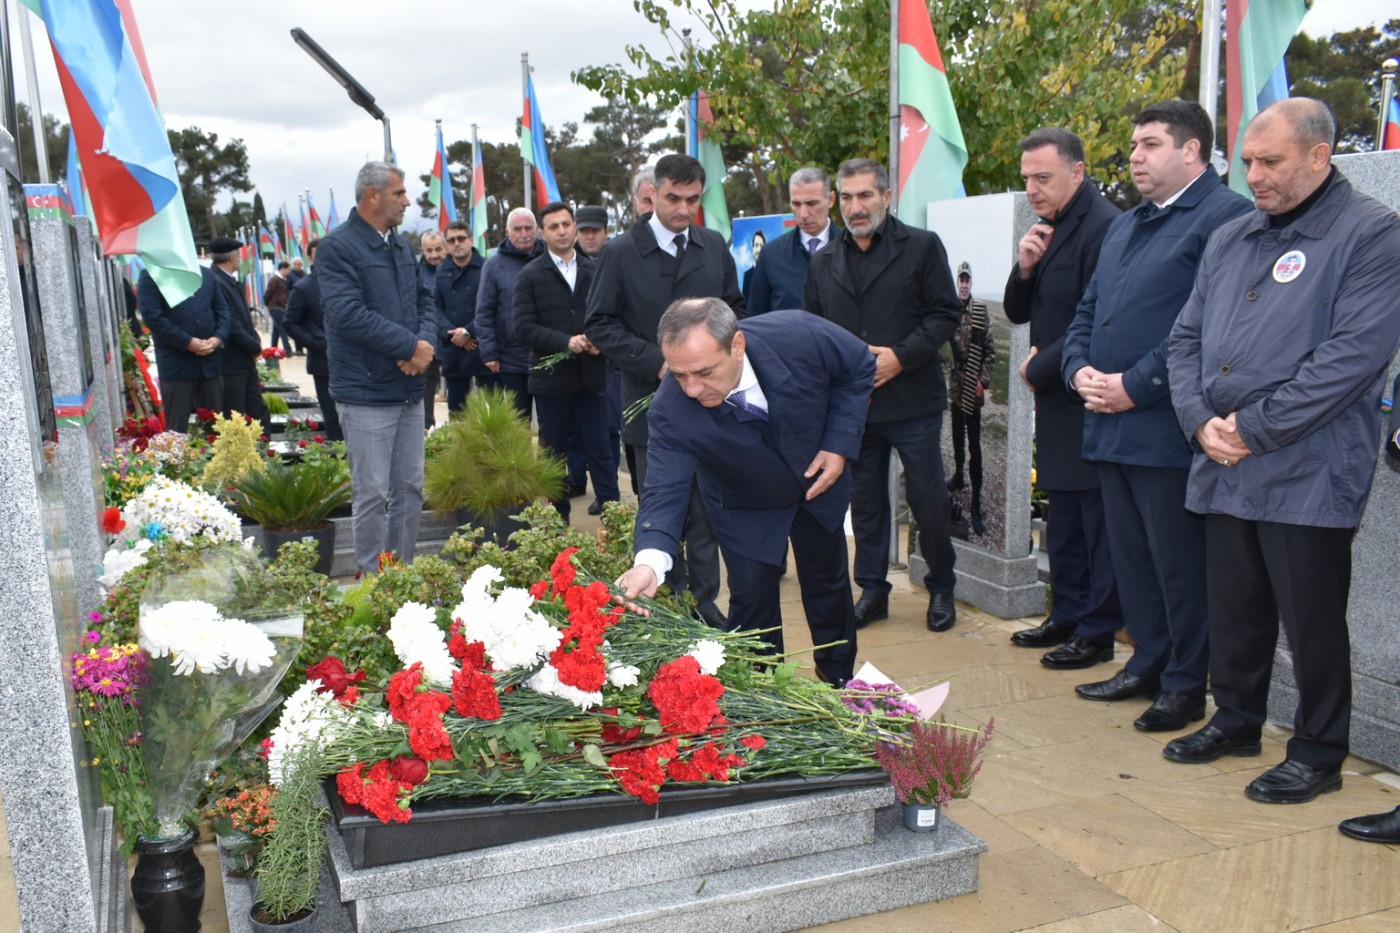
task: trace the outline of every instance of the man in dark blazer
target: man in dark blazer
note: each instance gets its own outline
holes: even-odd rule
[[[1134,641],[1134,655],[1112,680],[1078,687],[1080,695],[1156,694],[1152,705],[1133,725],[1142,731],[1175,731],[1204,716],[1207,668],[1205,521],[1184,506],[1192,451],[1178,425],[1168,383],[1167,341],[1179,311],[1191,294],[1195,272],[1210,235],[1225,222],[1250,211],[1250,202],[1228,188],[1209,165],[1214,135],[1209,115],[1195,102],[1172,100],[1151,106],[1136,116],[1129,161],[1142,203],[1112,221],[1102,247],[1099,265],[1064,339],[1062,371],[1068,389],[1085,403],[1084,458],[1096,464],[1125,623]]]
[[[705,182],[704,168],[692,157],[674,154],[661,158],[655,167],[655,211],[603,246],[588,303],[586,335],[623,373],[623,410],[650,396],[660,385],[666,362],[657,341],[657,327],[664,311],[676,299],[692,297],[719,297],[740,316],[746,312],[733,259],[721,235],[693,223]],[[688,586],[696,600],[699,614],[712,624],[725,624],[715,601],[719,593],[719,551],[697,488],[685,535],[688,561],[677,564],[676,587]],[[637,448],[636,465],[643,502],[646,496],[648,419],[638,416],[623,425],[623,442]],[[680,571],[688,563],[688,579]]]
[[[231,312],[214,270],[203,267],[201,284],[194,294],[171,307],[147,269],[141,272],[137,288],[139,311],[151,335],[155,352],[166,430],[187,432],[190,417],[198,406],[223,411],[222,350],[228,339]]]
[[[262,350],[260,339],[254,329],[244,289],[237,278],[242,242],[232,237],[218,236],[209,242],[209,250],[213,266],[219,271],[216,277],[230,311],[228,343],[222,354],[224,416],[232,419],[234,411],[245,414],[259,421],[265,433],[270,430],[270,414],[264,401],[256,369]]]
[[[1061,370],[1063,338],[1097,265],[1101,245],[1111,220],[1119,213],[1085,177],[1083,142],[1074,134],[1062,128],[1042,128],[1021,139],[1021,172],[1036,220],[1019,243],[1017,263],[1010,275],[1004,295],[1004,313],[1013,324],[1030,323],[1030,353],[1018,371],[1035,395],[1036,484],[1049,492],[1050,504],[1045,543],[1050,569],[1052,604],[1050,614],[1041,626],[1012,634],[1011,642],[1024,647],[1042,648],[1066,643],[1041,658],[1045,666],[1064,669],[1083,668],[1114,659],[1114,633],[1123,626],[1109,547],[1096,466],[1083,460],[1084,407],[1066,392]]]
[[[806,279],[813,255],[840,232],[829,216],[836,199],[827,172],[818,167],[807,167],[794,172],[789,181],[790,204],[795,218],[795,228],[774,240],[756,261],[748,302],[749,314],[766,313],[773,310],[803,308]]]
[[[312,238],[307,244],[306,257],[313,267],[291,289],[286,318],[286,331],[305,348],[307,373],[312,377],[318,402],[323,419],[324,435],[328,441],[340,441],[344,439],[335,400],[329,389],[329,366],[324,312],[321,305],[319,279],[315,272],[315,257],[321,238]]]
[[[804,608],[814,644],[832,646],[815,651],[817,676],[840,686],[853,676],[856,642],[843,522],[853,488],[847,462],[858,456],[876,365],[864,342],[816,316],[785,310],[740,322],[719,298],[680,300],[666,310],[657,333],[670,372],[649,409],[651,474],[636,522],[636,564],[616,581],[627,599],[653,594],[677,551],[694,479],[698,479],[725,556],[731,597],[730,616],[735,628],[746,631],[769,629],[762,636],[776,654],[783,651],[778,591],[782,560],[791,541]]]
[[[526,265],[516,281],[513,302],[513,324],[517,338],[530,348],[529,392],[535,399],[541,445],[564,459],[570,437],[576,432],[599,502],[618,501],[619,494],[615,461],[609,449],[606,392],[606,362],[583,332],[587,297],[593,278],[595,261],[575,247],[574,210],[562,202],[551,202],[540,208],[539,227],[547,251]],[[566,351],[573,356],[544,371],[538,367],[544,358]],[[553,503],[567,524],[572,507],[566,494]]]
[[[911,228],[888,214],[891,194],[885,167],[874,160],[852,159],[838,169],[837,184],[845,230],[813,258],[805,289],[805,308],[855,334],[876,358],[874,390],[853,479],[852,520],[856,544],[855,579],[863,591],[854,609],[858,627],[888,616],[889,584],[887,580],[892,504],[887,490],[891,451],[897,451],[904,466],[908,503],[918,528],[920,551],[929,566],[923,581],[930,599],[925,621],[930,631],[945,632],[955,624],[955,558],[949,534],[950,508],[940,449],[942,416],[948,392],[937,355],[961,322],[961,310],[944,246],[936,233]]]

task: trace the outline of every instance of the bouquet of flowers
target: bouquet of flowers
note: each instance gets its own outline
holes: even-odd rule
[[[241,521],[211,495],[157,473],[142,490],[121,509],[108,508],[103,517],[103,529],[115,538],[103,558],[103,572],[97,580],[109,589],[131,569],[146,563],[148,550],[166,540],[179,544],[209,545],[241,541]]]
[[[436,797],[561,798],[612,792],[655,803],[665,785],[748,781],[779,774],[830,775],[874,767],[865,716],[848,707],[824,684],[795,676],[796,662],[772,665],[756,636],[738,633],[721,634],[695,619],[657,607],[648,619],[624,612],[602,581],[581,582],[572,547],[559,554],[548,578],[527,589],[503,586],[498,568],[482,565],[461,588],[461,601],[443,618],[430,606],[409,601],[398,608],[387,633],[402,666],[383,686],[369,685],[334,657],[308,669],[308,682],[291,697],[270,740],[270,775],[279,782],[287,762],[311,743],[317,747],[343,799],[389,822],[409,820],[413,802]]]
[[[940,721],[915,721],[906,736],[890,738],[876,745],[876,756],[889,775],[899,798],[904,804],[942,805],[955,798],[965,798],[970,795],[972,783],[981,766],[980,755],[989,741],[994,728],[994,719],[983,729],[961,727]]]
[[[287,354],[282,348],[275,346],[270,346],[262,350],[261,354],[261,358],[266,361],[279,361],[286,358]]]
[[[276,704],[275,687],[300,648],[303,620],[300,610],[268,603],[265,571],[257,557],[241,546],[225,546],[178,553],[158,566],[147,583],[140,606],[139,645],[147,656],[145,671],[147,682],[141,694],[142,755],[155,804],[157,831],[163,838],[180,834],[183,817],[193,805],[208,771],[238,745]]]

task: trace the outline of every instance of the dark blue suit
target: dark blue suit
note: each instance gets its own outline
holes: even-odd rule
[[[747,298],[749,315],[765,313],[775,310],[804,308],[804,290],[811,257],[804,243],[805,238],[800,229],[794,228],[773,240],[762,252],[754,267],[751,285]],[[838,228],[829,225],[830,239],[840,232]]]
[[[188,350],[190,339],[218,337],[222,344],[228,344],[231,315],[226,296],[218,283],[215,270],[203,266],[201,284],[194,294],[172,307],[168,303],[148,271],[143,270],[138,281],[137,290],[140,313],[152,335],[167,430],[188,431],[188,422],[196,407],[205,407],[218,411],[223,409],[222,373],[224,348],[202,356]]]
[[[1148,200],[1111,221],[1100,252],[1097,269],[1063,338],[1062,375],[1073,398],[1073,375],[1090,365],[1104,373],[1122,373],[1123,388],[1136,407],[1117,413],[1084,413],[1083,459],[1097,464],[1107,531],[1125,624],[1136,645],[1126,668],[1131,674],[1159,682],[1163,691],[1204,697],[1208,662],[1205,589],[1206,553],[1203,517],[1187,511],[1185,503],[1191,450],[1177,423],[1168,385],[1167,340],[1179,312],[1189,298],[1206,242],[1220,225],[1251,210],[1250,202],[1224,185],[1209,167],[1171,205],[1158,211]]]
[[[747,356],[768,403],[768,421],[727,403],[710,409],[687,397],[674,379],[663,381],[649,410],[648,481],[637,522],[635,545],[676,554],[690,500],[691,479],[696,477],[729,571],[730,619],[739,630],[777,629],[764,635],[777,652],[782,650],[778,586],[781,563],[790,537],[805,611],[815,645],[841,640],[847,643],[815,652],[816,663],[832,679],[849,678],[854,670],[855,634],[843,522],[852,495],[849,467],[830,489],[808,502],[804,497],[812,481],[803,476],[819,451],[831,451],[853,461],[859,454],[874,373],[874,360],[864,342],[835,325],[801,311],[781,311],[741,321]]]

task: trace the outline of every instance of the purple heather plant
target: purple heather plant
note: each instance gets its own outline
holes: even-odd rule
[[[875,749],[876,758],[887,772],[901,802],[940,806],[955,798],[965,798],[970,795],[972,782],[982,766],[979,757],[994,731],[994,720],[989,720],[985,729],[964,728],[939,721],[914,722],[907,735],[894,740],[878,742]]]

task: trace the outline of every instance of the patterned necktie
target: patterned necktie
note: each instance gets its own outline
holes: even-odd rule
[[[684,233],[680,233],[675,235],[672,241],[676,250],[675,255],[678,260],[682,259],[686,250],[686,237]]]
[[[729,400],[739,408],[766,422],[769,420],[768,412],[764,409],[748,400],[746,396],[746,390],[740,390],[730,396]]]
[[[814,255],[820,245],[820,239],[816,237],[812,237],[808,242],[807,247],[809,255]]]

